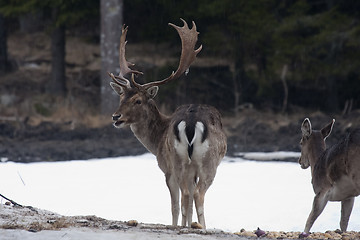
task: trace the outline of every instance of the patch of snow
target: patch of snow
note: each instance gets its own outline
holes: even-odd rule
[[[31,63],[26,63],[24,64],[24,68],[31,69],[39,69],[40,68],[39,64],[30,62]]]
[[[22,164],[10,162],[0,163],[0,193],[9,198],[21,204],[49,210],[64,215],[95,215],[106,219],[127,221],[134,218],[140,222],[152,223],[171,224],[171,218],[170,195],[166,186],[164,175],[158,167],[155,157],[151,153],[138,156],[63,162]],[[253,230],[259,227],[264,230],[287,231],[302,231],[311,208],[314,195],[311,183],[310,170],[303,170],[297,163],[281,162],[268,162],[246,161],[239,158],[226,158],[218,168],[217,175],[205,198],[205,218],[209,229],[215,228],[235,232],[243,228]],[[324,231],[339,228],[340,212],[341,203],[337,202],[330,202],[313,226],[312,231]],[[360,215],[355,213],[360,212],[360,205],[356,199],[352,214],[350,218],[348,230],[360,231]],[[196,222],[196,213],[192,219]],[[19,175],[26,184],[24,185]]]
[[[299,152],[279,151],[275,152],[242,152],[235,154],[235,155],[244,159],[253,160],[263,161],[270,160],[282,160],[290,158],[298,159],[300,157],[301,153]]]

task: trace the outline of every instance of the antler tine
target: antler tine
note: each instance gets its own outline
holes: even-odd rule
[[[133,74],[143,74],[142,72],[135,70],[129,69],[131,68],[128,67],[136,65],[127,61],[125,55],[125,49],[127,41],[126,42],[126,37],[128,29],[128,27],[124,25],[123,25],[122,29],[122,33],[120,38],[119,55],[119,61],[120,71],[118,76],[114,76],[112,73],[108,73],[111,78],[112,78],[113,82],[119,85],[127,88],[131,88],[131,85],[129,80],[124,77],[125,75],[130,73]]]
[[[129,80],[128,80],[125,78],[121,76],[114,76],[114,74],[113,73],[109,73],[108,71],[108,75],[112,78],[113,82],[123,87],[127,88],[131,88],[131,86]],[[124,82],[121,82],[122,81]]]
[[[120,39],[119,55],[119,59],[120,71],[118,76],[114,76],[113,74],[109,74],[113,81],[118,84],[125,87],[130,88],[131,88],[130,83],[130,81],[124,77],[125,75],[130,73],[135,74],[143,74],[142,72],[135,70],[130,69],[129,67],[134,65],[126,60],[125,55],[125,49],[127,41],[126,42],[126,37],[128,29],[128,27],[124,25],[123,25],[122,29],[122,33]],[[124,81],[125,83],[120,82]],[[122,80],[121,81],[117,81],[120,80]]]
[[[194,50],[198,37],[199,32],[197,32],[196,25],[194,21],[192,21],[193,27],[189,29],[188,25],[184,19],[180,18],[184,25],[183,27],[177,26],[171,23],[168,24],[173,27],[177,30],[180,37],[182,44],[182,48],[179,65],[176,71],[171,74],[168,78],[159,81],[151,82],[143,85],[141,85],[147,89],[153,86],[158,86],[164,84],[170,80],[174,80],[180,77],[190,66],[195,60],[197,55],[202,49],[202,44],[198,49]]]

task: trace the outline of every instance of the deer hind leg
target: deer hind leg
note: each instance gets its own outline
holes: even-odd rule
[[[209,183],[208,183],[200,178],[195,191],[194,197],[195,201],[195,205],[197,213],[198,220],[204,229],[206,229],[206,226],[204,212],[204,201],[205,195],[212,182],[211,180]]]
[[[172,224],[173,226],[177,226],[179,214],[179,187],[176,181],[175,177],[170,174],[166,174],[166,182],[170,192],[171,197],[171,201],[172,219]]]
[[[186,226],[190,227],[192,222],[193,208],[194,193],[195,189],[194,182],[192,181],[193,177],[189,179],[185,179],[182,183],[180,187],[182,195],[181,199],[182,211],[182,226]]]
[[[195,201],[195,205],[197,213],[198,220],[201,225],[205,230],[206,227],[205,223],[204,210],[204,199],[206,191],[202,188],[197,187],[194,197]]]
[[[305,233],[309,233],[310,230],[312,226],[317,218],[322,212],[326,205],[328,201],[328,199],[325,195],[320,193],[321,194],[318,194],[314,197],[312,209],[307,220],[306,225],[304,231]]]
[[[347,229],[349,218],[352,211],[352,210],[354,203],[354,197],[352,197],[341,201],[341,216],[340,225],[341,231],[346,231]]]

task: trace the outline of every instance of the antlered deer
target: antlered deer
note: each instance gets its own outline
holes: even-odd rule
[[[192,222],[193,204],[194,199],[199,223],[206,229],[204,214],[204,197],[207,190],[213,182],[217,168],[225,154],[227,148],[226,137],[222,128],[221,116],[215,108],[205,105],[188,105],[180,106],[170,117],[160,113],[153,99],[158,91],[158,86],[180,77],[190,66],[202,48],[202,46],[194,50],[198,35],[195,23],[192,22],[193,26],[190,30],[185,20],[181,19],[184,23],[184,27],[168,24],[176,29],[181,39],[182,47],[179,66],[170,76],[162,80],[140,85],[134,79],[134,75],[143,73],[130,69],[131,64],[126,61],[125,56],[126,35],[128,28],[123,28],[120,40],[120,72],[118,76],[110,75],[112,79],[111,86],[120,96],[120,105],[112,117],[115,127],[120,128],[129,125],[133,133],[148,150],[156,156],[160,168],[164,173],[171,197],[172,217],[172,223],[175,227],[178,223],[179,209],[179,188],[181,193],[182,226],[190,226]],[[124,75],[131,73],[131,80],[126,79]]]
[[[301,128],[302,133],[301,146],[301,155],[299,159],[299,163],[304,170],[311,165],[312,182],[313,188],[316,195],[313,201],[313,206],[310,214],[307,220],[304,231],[300,236],[307,236],[313,224],[325,207],[328,201],[341,201],[341,214],[340,227],[342,231],[346,231],[349,219],[354,203],[354,198],[360,194],[360,129],[354,130],[347,135],[346,138],[331,147],[326,148],[325,140],[331,133],[335,120],[334,120],[319,131],[312,129],[310,121],[307,117],[303,122]]]

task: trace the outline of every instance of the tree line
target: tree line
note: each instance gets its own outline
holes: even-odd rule
[[[47,21],[46,30],[51,36],[53,49],[52,83],[48,90],[58,94],[67,94],[62,81],[64,70],[63,48],[65,43],[65,30],[83,25],[94,24],[101,27],[98,36],[102,51],[102,62],[101,85],[105,85],[102,100],[104,109],[111,104],[106,101],[110,95],[106,71],[117,68],[118,55],[115,51],[107,57],[106,52],[111,52],[106,46],[116,50],[122,22],[133,27],[130,37],[131,42],[171,42],[178,45],[177,34],[171,34],[163,28],[169,22],[178,22],[180,17],[189,20],[195,20],[200,32],[200,41],[205,47],[206,54],[215,57],[228,59],[234,64],[230,74],[231,92],[232,98],[228,104],[233,110],[244,103],[251,103],[259,107],[268,107],[287,112],[291,106],[299,106],[335,112],[343,110],[349,111],[360,107],[360,22],[360,1],[326,0],[257,0],[253,1],[241,0],[173,0],[169,1],[157,0],[144,1],[138,0],[73,0],[69,1],[57,0],[0,0],[0,71],[6,71],[6,48],[3,43],[6,38],[6,20],[24,18],[24,16],[40,14]],[[218,86],[225,82],[220,78],[216,79]]]

